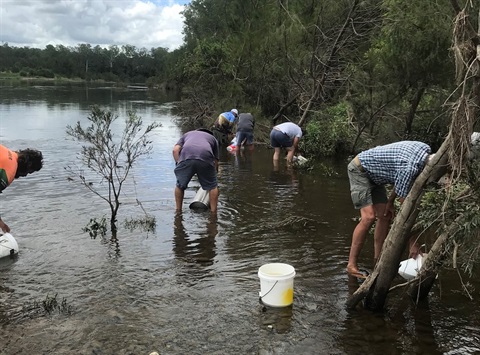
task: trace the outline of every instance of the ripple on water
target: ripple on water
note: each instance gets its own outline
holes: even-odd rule
[[[360,286],[360,281],[349,279],[344,272],[356,214],[351,204],[344,166],[330,176],[286,168],[283,159],[276,171],[272,165],[272,150],[258,146],[253,153],[233,156],[222,152],[219,179],[220,197],[217,221],[211,221],[209,213],[195,213],[187,208],[199,185],[196,179],[185,193],[184,212],[176,218],[173,192],[175,183],[171,150],[180,134],[167,108],[153,104],[144,97],[134,97],[134,106],[115,90],[104,104],[120,106],[120,113],[135,106],[147,123],[159,119],[164,124],[153,135],[154,151],[150,158],[141,161],[124,187],[119,221],[144,215],[143,208],[157,219],[155,234],[119,228],[119,243],[90,238],[82,229],[91,218],[108,214],[108,205],[88,192],[65,168],[76,161],[79,145],[65,139],[65,126],[85,119],[87,105],[83,86],[79,93],[82,104],[58,106],[32,96],[31,104],[15,108],[16,117],[2,109],[1,132],[10,132],[4,144],[19,147],[33,146],[44,151],[45,165],[42,171],[18,180],[2,193],[2,216],[10,226],[20,248],[19,257],[8,263],[0,263],[0,321],[3,333],[2,353],[28,353],[37,348],[42,353],[146,354],[154,350],[166,354],[198,353],[229,354],[390,353],[472,352],[480,346],[475,326],[480,318],[476,301],[466,302],[461,295],[435,290],[427,306],[408,306],[377,315],[360,311],[345,311],[345,299]],[[285,262],[295,267],[293,306],[277,309],[266,307],[259,301],[260,282],[257,268],[269,262]],[[54,314],[42,317],[9,319],[11,309],[21,311],[23,305],[43,301],[47,295],[63,299],[75,309],[72,315]],[[370,238],[362,252],[361,264],[369,265],[373,254]],[[19,122],[31,128],[27,131],[18,130]],[[96,101],[108,90],[95,91]],[[454,276],[443,283],[450,285]]]

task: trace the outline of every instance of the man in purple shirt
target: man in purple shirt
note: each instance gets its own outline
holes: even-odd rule
[[[394,200],[398,196],[402,204],[415,180],[431,157],[431,148],[425,143],[414,141],[403,141],[373,148],[360,153],[350,162],[347,168],[350,183],[351,197],[355,208],[360,210],[361,218],[353,233],[347,269],[349,274],[359,277],[365,277],[358,269],[358,258],[371,226],[376,222],[374,234],[374,260],[377,261],[380,255],[383,244],[387,235],[390,222],[394,216]],[[410,248],[410,257],[416,257],[419,251],[416,242],[411,239]],[[385,185],[392,184],[393,188],[391,195],[387,198]]]
[[[203,190],[209,191],[210,208],[213,215],[217,212],[218,198],[219,193],[218,189],[217,178],[219,155],[219,147],[218,142],[211,131],[202,128],[195,131],[191,131],[184,134],[175,145],[173,149],[173,155],[176,165],[174,170],[177,180],[175,190],[175,199],[177,212],[182,210],[184,196],[184,192],[192,178],[196,174]]]

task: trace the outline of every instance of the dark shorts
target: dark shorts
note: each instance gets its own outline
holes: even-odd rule
[[[177,179],[176,186],[183,190],[187,188],[189,183],[194,175],[196,174],[198,178],[200,184],[203,189],[207,191],[217,188],[217,175],[216,170],[214,166],[203,161],[196,159],[191,159],[182,161],[175,167],[174,172]]]
[[[284,147],[287,148],[292,146],[293,144],[293,140],[286,134],[278,130],[274,129],[272,129],[270,136],[270,142],[272,147],[275,148],[280,148]]]
[[[382,203],[386,203],[388,202],[385,186],[374,184],[369,178],[367,173],[360,170],[352,160],[347,167],[350,184],[351,197],[355,208],[360,209],[367,206]]]
[[[253,143],[253,132],[237,132],[236,135],[236,139],[237,145],[239,145],[240,146],[243,141],[246,140],[246,144],[248,145],[252,145]]]

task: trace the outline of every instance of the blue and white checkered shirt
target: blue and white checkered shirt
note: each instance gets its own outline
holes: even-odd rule
[[[380,185],[393,184],[396,194],[400,197],[406,197],[416,178],[424,168],[428,156],[431,152],[431,148],[425,143],[414,141],[403,141],[373,148],[360,153],[358,157],[362,166],[367,173],[369,177],[375,184]]]

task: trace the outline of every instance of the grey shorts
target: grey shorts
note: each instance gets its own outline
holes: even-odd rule
[[[203,190],[209,191],[216,188],[218,184],[217,181],[217,175],[216,170],[214,166],[203,161],[196,159],[191,159],[182,161],[175,167],[174,172],[177,179],[176,186],[183,190],[187,188],[189,183],[194,175],[196,174]]]
[[[369,178],[367,173],[360,170],[352,160],[347,167],[352,201],[356,209],[360,209],[367,206],[382,203],[387,203],[388,200],[385,186],[374,184]]]

